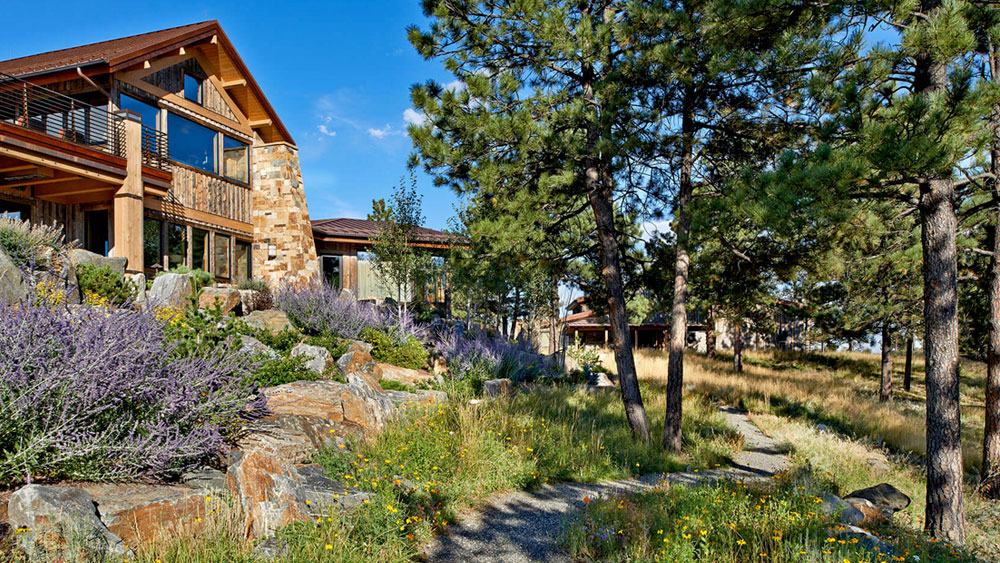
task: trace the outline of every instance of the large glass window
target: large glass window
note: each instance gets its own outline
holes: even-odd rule
[[[160,110],[154,106],[124,94],[120,95],[120,109],[127,110],[136,113],[140,116],[142,124],[153,129],[157,129],[158,117]]]
[[[251,278],[252,274],[252,247],[250,243],[241,241],[237,241],[235,245],[234,274],[236,281],[245,281]]]
[[[187,230],[185,226],[171,223],[167,225],[167,259],[168,263],[164,265],[166,270],[186,264],[187,250]]]
[[[341,272],[340,265],[341,261],[340,256],[321,256],[321,269],[324,281],[336,289],[341,289]]]
[[[248,145],[240,141],[223,134],[223,175],[228,178],[248,184]]]
[[[189,100],[201,104],[201,93],[202,81],[192,75],[184,73],[184,97]]]
[[[161,263],[162,258],[161,249],[161,221],[155,219],[145,218],[143,226],[143,250],[144,264],[145,268],[164,267]]]
[[[216,132],[208,128],[173,113],[168,113],[168,125],[167,129],[171,158],[177,161],[212,173],[216,173],[215,162],[215,146]]]
[[[230,278],[230,244],[231,240],[229,236],[216,234],[214,238],[214,248],[215,276],[222,278]]]
[[[192,261],[191,268],[209,271],[209,232],[199,229],[192,229]]]

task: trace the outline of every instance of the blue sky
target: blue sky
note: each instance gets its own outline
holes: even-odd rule
[[[311,218],[366,217],[373,198],[388,197],[402,176],[407,176],[406,160],[413,147],[405,131],[404,113],[410,107],[409,86],[432,78],[445,83],[453,80],[437,61],[423,61],[405,39],[408,24],[426,25],[417,0],[300,2],[257,1],[159,4],[110,0],[97,5],[61,0],[38,2],[5,2],[3,20],[25,24],[5,26],[0,46],[0,59],[6,59],[217,18],[298,144]],[[434,187],[428,177],[420,174],[419,183],[428,227],[445,228],[458,199],[447,189]]]

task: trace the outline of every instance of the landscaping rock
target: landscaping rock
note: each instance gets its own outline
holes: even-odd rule
[[[134,301],[136,306],[140,308],[145,308],[147,304],[146,275],[142,273],[138,273],[136,274],[127,274],[126,278],[132,285],[135,291],[135,296]]]
[[[483,384],[483,396],[496,397],[504,396],[509,398],[513,392],[513,382],[509,379],[503,378],[485,381]]]
[[[71,249],[67,254],[69,260],[74,270],[77,270],[80,264],[89,264],[97,267],[106,266],[123,278],[127,264],[127,259],[123,257],[107,257],[82,249]]]
[[[254,549],[253,553],[256,558],[263,559],[272,559],[285,558],[289,553],[289,545],[285,539],[274,536],[261,541]]]
[[[256,292],[252,290],[238,290],[240,297],[241,304],[240,309],[242,315],[247,315],[256,310],[255,306],[256,304],[255,294]]]
[[[227,489],[227,478],[225,473],[217,469],[209,467],[203,467],[181,473],[180,482],[195,489],[206,490],[223,490]]]
[[[306,357],[305,367],[314,372],[321,374],[325,373],[335,365],[334,359],[328,350],[322,347],[299,343],[291,351],[291,357]]]
[[[189,298],[192,294],[192,285],[191,278],[186,274],[166,273],[160,275],[154,279],[152,286],[147,296],[148,306],[155,308],[182,308],[186,306]]]
[[[319,449],[328,445],[323,439],[328,439],[323,430],[336,432],[338,428],[328,421],[316,418],[303,420],[295,416],[273,415],[267,419],[256,421],[248,427],[245,435],[239,439],[237,446],[242,451],[259,450],[293,462],[302,462],[308,460]],[[232,456],[238,458],[241,454],[237,452]]]
[[[614,387],[614,384],[608,376],[608,375],[602,372],[595,372],[593,378],[594,380],[593,385],[600,387]]]
[[[204,526],[203,522],[208,512],[207,501],[210,497],[204,490],[188,486],[174,485],[131,484],[94,484],[82,486],[92,497],[97,504],[101,518],[111,532],[120,537],[129,545],[136,545],[162,541],[188,534]],[[222,485],[223,490],[228,490],[224,475]]]
[[[839,521],[845,525],[860,525],[865,519],[865,515],[855,507],[833,494],[827,494],[822,496],[822,503],[820,507],[820,513],[830,516],[839,513]]]
[[[880,484],[867,488],[854,491],[845,496],[844,500],[850,503],[854,499],[862,499],[866,500],[875,506],[888,509],[893,512],[897,512],[906,508],[911,502],[911,498],[893,486],[887,483],[880,483]]]
[[[0,299],[9,303],[21,301],[27,297],[29,290],[21,272],[6,252],[0,249]]]
[[[285,330],[294,329],[285,313],[276,309],[269,309],[271,310],[255,311],[243,317],[243,321],[248,325],[254,328],[268,330],[273,334],[277,334]]]
[[[817,423],[815,427],[817,431],[823,433],[827,433],[831,432],[830,428],[826,425],[821,423]]]
[[[354,341],[349,344],[347,351],[336,361],[339,372],[346,377],[349,374],[364,370],[366,365],[374,362],[371,356],[371,345],[360,341]]]
[[[275,359],[279,357],[279,354],[273,349],[254,337],[245,335],[239,335],[242,350],[252,355],[262,355],[270,359]]]
[[[842,539],[848,541],[855,538],[859,540],[858,545],[867,551],[874,553],[879,553],[887,557],[891,556],[895,554],[895,549],[872,534],[861,528],[850,525],[838,527],[834,536],[838,539]]]
[[[18,544],[28,555],[31,560],[55,560],[67,555],[83,552],[85,556],[99,560],[111,555],[126,555],[128,551],[122,539],[110,531],[100,518],[90,493],[78,488],[28,485],[14,492],[8,504],[10,526],[15,530],[23,530],[15,535]]]
[[[433,379],[434,375],[424,370],[417,370],[379,362],[378,366],[381,370],[381,380],[387,380],[410,385],[415,385],[426,382]]]
[[[204,287],[199,296],[199,309],[207,309],[213,307],[218,304],[224,314],[228,314],[241,305],[241,298],[239,290],[233,288],[211,287]]]

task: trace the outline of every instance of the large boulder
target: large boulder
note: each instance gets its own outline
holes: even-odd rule
[[[844,497],[845,501],[850,502],[854,499],[864,499],[876,506],[885,508],[895,512],[902,510],[908,507],[912,499],[895,487],[887,483],[880,483],[880,484],[867,488],[854,491]]]
[[[335,365],[334,360],[330,352],[325,348],[318,346],[309,345],[304,343],[299,343],[292,349],[290,353],[292,357],[302,357],[306,358],[305,367],[314,372],[321,374],[325,373]]]
[[[381,371],[381,380],[387,380],[410,385],[417,385],[433,379],[434,375],[425,370],[417,370],[379,362],[378,366]]]
[[[488,380],[483,383],[483,395],[490,397],[510,397],[513,393],[513,384],[512,380],[505,378]]]
[[[81,487],[89,493],[97,504],[100,517],[110,531],[132,546],[149,542],[158,542],[185,535],[198,530],[207,514],[211,495],[201,488],[179,485],[130,484],[91,484]],[[227,481],[222,474],[221,487],[227,490]],[[215,486],[221,486],[218,481]]]
[[[198,306],[202,309],[208,309],[217,305],[221,307],[222,312],[226,314],[231,312],[241,305],[241,298],[239,290],[234,288],[210,287],[204,287],[200,293]]]
[[[68,258],[74,270],[78,269],[79,265],[86,263],[97,267],[106,266],[123,278],[127,264],[127,259],[123,257],[107,257],[82,249],[72,249],[67,254]]]
[[[350,374],[366,370],[368,365],[374,363],[371,354],[372,345],[359,341],[353,341],[348,345],[348,349],[336,362],[339,372],[345,377]]]
[[[127,554],[128,550],[122,539],[108,529],[99,516],[91,494],[79,488],[28,485],[14,492],[8,504],[8,518],[20,548],[26,552],[31,560],[56,560],[82,552],[86,558],[101,560],[109,556]]]
[[[275,309],[268,310],[254,311],[248,315],[244,316],[242,320],[248,325],[254,328],[268,330],[273,334],[277,334],[285,330],[294,329],[285,312]]]
[[[156,277],[147,296],[148,306],[155,308],[182,308],[186,306],[193,291],[190,275],[185,274],[165,273]]]
[[[296,464],[258,449],[244,452],[237,461],[230,466],[227,474],[230,491],[241,504],[247,515],[246,529],[256,538],[263,538],[271,535],[279,528],[295,522],[309,521],[324,514],[331,508],[348,508],[356,506],[368,498],[368,494],[352,489],[341,483],[329,479],[318,466]]]
[[[24,279],[22,272],[2,248],[0,248],[0,300],[7,302],[19,302],[25,299],[28,295],[29,289]]]

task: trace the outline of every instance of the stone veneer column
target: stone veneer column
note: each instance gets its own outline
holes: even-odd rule
[[[310,282],[319,278],[319,267],[296,148],[286,143],[272,143],[252,146],[252,216],[254,237],[252,273],[254,278],[262,279],[274,288],[284,285],[297,285]],[[269,259],[269,245],[275,246],[276,256]]]

